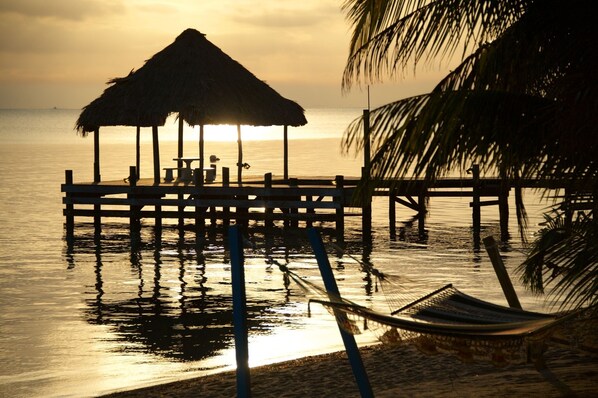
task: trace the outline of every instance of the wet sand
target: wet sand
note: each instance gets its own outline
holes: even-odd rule
[[[538,371],[533,364],[511,366],[500,368],[484,363],[463,363],[454,357],[443,355],[427,356],[408,346],[396,346],[377,345],[359,348],[375,397],[439,397],[594,397],[598,396],[598,357],[581,352],[550,348],[545,354],[546,368]],[[251,387],[253,397],[359,397],[359,391],[345,352],[330,353],[251,369]],[[111,394],[112,398],[137,397],[236,397],[234,371],[139,389]]]

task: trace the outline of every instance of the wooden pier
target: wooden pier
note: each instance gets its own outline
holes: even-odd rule
[[[62,186],[64,210],[68,237],[73,237],[76,217],[92,217],[96,228],[101,229],[101,218],[124,218],[129,220],[132,232],[136,231],[142,219],[153,219],[156,226],[161,226],[164,219],[176,219],[182,226],[186,220],[194,220],[196,234],[203,236],[207,221],[211,227],[226,227],[232,222],[246,227],[252,221],[263,223],[265,228],[273,228],[277,222],[289,227],[309,227],[318,222],[333,222],[340,240],[344,233],[344,221],[346,216],[361,215],[358,211],[354,210],[347,214],[347,208],[362,208],[352,200],[358,179],[354,179],[347,184],[343,176],[331,177],[277,179],[268,173],[261,178],[245,178],[241,184],[229,181],[229,171],[224,167],[221,180],[204,184],[199,168],[195,170],[193,181],[178,181],[154,183],[153,179],[136,179],[136,167],[130,167],[130,176],[126,180],[91,183],[74,183],[72,171],[66,170],[66,181]]]
[[[224,229],[233,222],[241,226],[262,225],[266,231],[278,225],[296,228],[333,223],[338,241],[343,241],[346,216],[361,216],[364,242],[371,236],[371,201],[358,197],[357,186],[362,177],[324,177],[278,178],[269,173],[261,177],[246,177],[242,183],[230,181],[228,168],[222,168],[222,176],[214,182],[204,184],[200,169],[195,169],[193,181],[156,182],[152,179],[136,179],[136,168],[132,165],[129,178],[117,181],[74,183],[72,171],[66,170],[66,181],[62,186],[64,210],[68,238],[74,238],[75,218],[93,218],[96,230],[101,230],[102,218],[128,218],[132,235],[138,233],[142,219],[153,219],[156,226],[161,227],[163,219],[174,219],[183,227],[186,220],[192,220],[199,242],[203,242],[206,226]],[[396,206],[401,205],[415,212],[420,235],[425,235],[426,202],[432,197],[470,197],[471,201],[474,241],[479,239],[481,219],[481,207],[494,205],[498,206],[500,217],[501,239],[508,240],[509,195],[512,188],[564,188],[571,193],[572,181],[541,183],[535,180],[508,181],[500,178],[480,178],[478,167],[473,166],[471,178],[442,178],[432,182],[412,179],[403,181],[371,181],[375,185],[374,196],[388,196],[388,213],[390,237],[396,239]]]

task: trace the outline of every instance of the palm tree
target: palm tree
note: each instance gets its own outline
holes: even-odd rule
[[[548,180],[570,178],[590,206],[582,212],[576,212],[572,222],[565,222],[572,213],[565,205],[572,202],[557,203],[529,258],[522,266],[524,282],[534,291],[543,292],[548,285],[554,285],[557,296],[564,296],[564,304],[574,306],[598,302],[598,242],[596,229],[594,196],[598,189],[598,133],[595,128],[598,124],[598,30],[595,26],[592,0],[346,0],[343,7],[353,29],[349,55],[342,84],[347,91],[355,83],[368,83],[403,74],[408,66],[447,60],[462,50],[462,63],[451,72],[429,93],[399,100],[371,111],[370,121],[373,155],[370,172],[374,178],[415,176],[433,179],[455,169],[466,170],[473,163],[479,163],[483,170],[497,170],[506,177],[530,177]],[[348,127],[343,143],[345,149],[362,149],[361,121],[357,120]]]

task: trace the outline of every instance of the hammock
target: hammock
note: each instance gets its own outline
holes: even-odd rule
[[[446,353],[454,355],[465,362],[478,361],[488,361],[497,366],[533,362],[542,367],[542,356],[547,343],[556,343],[598,354],[598,310],[594,307],[561,314],[545,314],[501,306],[467,295],[450,284],[401,306],[387,314],[375,311],[345,299],[330,294],[320,287],[301,278],[285,266],[278,263],[279,268],[288,275],[306,291],[319,297],[310,299],[310,303],[318,303],[326,307],[335,317],[341,328],[353,334],[359,334],[366,330],[374,331],[381,342],[395,344],[412,344],[426,354]],[[393,279],[381,273],[374,273],[383,286]],[[390,303],[398,303],[396,297],[388,298]]]
[[[559,343],[593,352],[598,345],[596,341],[597,322],[595,309],[586,309],[563,314],[544,314],[505,307],[490,303],[465,294],[449,284],[393,312],[389,315],[383,314],[346,300],[330,300],[312,299],[311,302],[320,303],[330,310],[344,329],[355,334],[367,329],[377,331],[379,339],[385,343],[411,343],[426,354],[445,353],[452,354],[464,361],[489,361],[498,366],[510,364],[525,363],[534,361],[539,365],[547,342]]]

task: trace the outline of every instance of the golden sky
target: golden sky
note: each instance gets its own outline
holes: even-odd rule
[[[185,28],[194,28],[205,34],[210,41],[284,96],[297,102],[304,107],[367,107],[367,91],[356,86],[348,96],[341,91],[341,79],[348,51],[350,28],[340,8],[343,0],[32,0],[0,0],[0,108],[80,108],[100,95],[109,79],[127,75],[131,69],[137,69],[154,54],[171,43]],[[408,75],[403,80],[371,86],[370,93],[372,106],[428,91],[446,72],[438,69]]]

